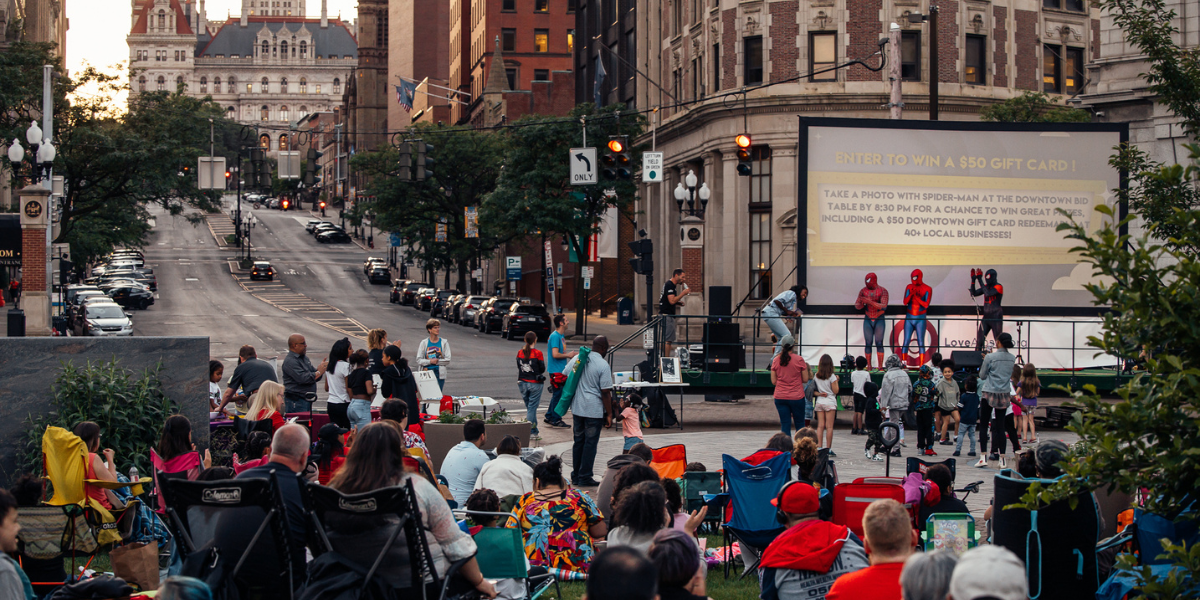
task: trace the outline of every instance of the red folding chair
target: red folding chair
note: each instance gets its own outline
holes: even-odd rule
[[[861,478],[853,483],[836,485],[833,491],[833,523],[846,526],[861,538],[864,536],[862,521],[865,510],[874,501],[884,499],[893,499],[900,503],[905,505],[905,495],[904,490],[900,485],[886,482],[870,483],[863,483],[861,479],[895,479],[893,478]]]
[[[662,479],[679,479],[687,469],[686,448],[682,443],[652,450],[653,458],[650,465]]]

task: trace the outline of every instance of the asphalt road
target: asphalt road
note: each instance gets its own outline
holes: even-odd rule
[[[308,212],[246,208],[257,216],[258,222],[252,233],[255,258],[270,261],[279,274],[274,282],[251,282],[232,273],[229,262],[236,254],[234,249],[219,249],[206,225],[195,226],[184,218],[155,210],[156,224],[145,252],[148,265],[155,269],[159,286],[157,302],[147,310],[134,312],[135,336],[208,336],[211,357],[225,363],[227,376],[235,366],[238,349],[244,344],[253,345],[261,358],[286,357],[288,336],[294,333],[305,335],[313,364],[319,364],[336,340],[349,336],[354,349],[365,348],[366,330],[379,327],[387,330],[389,341],[400,338],[405,355],[411,362],[417,345],[426,334],[427,313],[388,302],[389,285],[368,283],[361,266],[368,256],[387,256],[383,249],[368,252],[353,244],[320,245],[304,228]],[[521,344],[454,324],[443,323],[442,332],[452,347],[445,392],[455,395],[474,394],[504,400],[509,410],[520,407],[514,357]]]

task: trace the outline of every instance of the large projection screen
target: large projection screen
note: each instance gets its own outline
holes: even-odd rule
[[[1128,138],[1124,124],[1018,124],[801,118],[799,148],[799,280],[809,287],[808,314],[849,314],[867,273],[874,272],[891,294],[893,311],[897,312],[913,269],[922,269],[925,283],[934,289],[930,315],[975,315],[975,303],[969,292],[971,268],[996,269],[1005,288],[1004,305],[1008,315],[1075,316],[1095,315],[1100,311],[1082,285],[1092,279],[1092,270],[1069,250],[1076,244],[1054,228],[1065,219],[1055,210],[1061,208],[1094,231],[1105,217],[1093,209],[1100,204],[1114,204],[1113,190],[1122,186],[1122,175],[1107,163],[1116,146]]]

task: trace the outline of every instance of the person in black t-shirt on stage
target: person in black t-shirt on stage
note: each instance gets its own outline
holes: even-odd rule
[[[665,345],[665,356],[671,356],[672,346],[676,339],[676,326],[674,317],[678,306],[683,306],[682,298],[691,293],[686,284],[686,274],[683,269],[675,269],[671,278],[665,282],[659,305],[659,309],[663,319],[663,341]],[[679,285],[683,287],[682,291],[679,290]]]

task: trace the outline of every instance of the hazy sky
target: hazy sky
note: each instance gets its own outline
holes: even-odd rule
[[[77,72],[87,63],[107,71],[126,74],[129,50],[125,39],[131,26],[131,4],[129,0],[65,0],[69,26],[67,37],[66,67],[73,73]],[[236,15],[240,12],[241,0],[206,0],[206,10],[210,19],[224,20],[228,14]],[[357,0],[328,0],[329,17],[334,18],[340,13],[345,20],[352,21],[356,15]],[[308,16],[317,17],[320,13],[320,0],[307,0]]]

